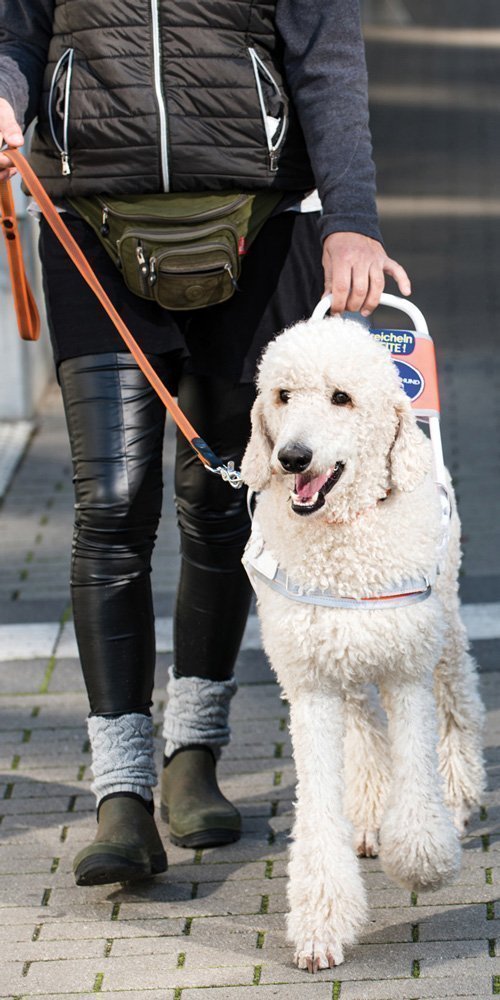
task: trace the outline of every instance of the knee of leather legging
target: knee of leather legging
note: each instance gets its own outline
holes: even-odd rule
[[[151,561],[161,509],[161,482],[148,496],[142,488],[131,499],[126,477],[110,475],[104,487],[97,477],[85,483],[85,501],[75,504],[75,527],[73,536],[71,581],[73,585],[88,583],[101,584],[129,581],[150,572]]]
[[[128,354],[105,354],[71,359],[60,364],[59,372],[70,436],[74,469],[75,501],[74,572],[82,581],[91,576],[95,583],[122,575],[129,578],[148,568],[161,510],[162,494],[161,456],[165,412],[160,401]],[[96,567],[105,563],[107,570]]]

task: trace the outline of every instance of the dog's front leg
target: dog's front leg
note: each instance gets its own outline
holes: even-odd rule
[[[288,936],[295,946],[295,960],[298,966],[311,972],[341,964],[343,960],[343,947],[355,941],[358,930],[366,919],[366,898],[357,859],[352,844],[352,828],[343,815],[343,703],[340,695],[310,692],[300,692],[291,704],[291,733],[298,778],[296,812],[289,868],[289,897]]]
[[[385,801],[390,780],[389,755],[387,733],[374,695],[368,687],[350,688],[346,696],[346,729],[344,749],[345,761],[345,812],[355,828],[354,844],[358,856],[377,856],[379,852],[379,833]]]
[[[398,884],[415,891],[438,888],[457,874],[460,862],[460,852],[458,838],[449,813],[444,805],[442,781],[438,772],[436,710],[429,677],[428,682],[414,683],[397,682],[383,687],[383,695],[388,717],[388,728],[392,758],[392,781],[381,829],[381,849],[380,856],[383,868]]]

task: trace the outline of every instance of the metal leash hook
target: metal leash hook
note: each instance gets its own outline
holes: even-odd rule
[[[218,475],[233,488],[237,489],[241,488],[243,484],[240,472],[235,469],[234,461],[231,460],[225,463],[219,458],[201,437],[193,437],[190,441],[191,446],[197,453],[207,471],[213,474]]]
[[[234,462],[230,461],[226,464],[220,464],[215,468],[211,466],[207,465],[205,467],[207,471],[218,475],[234,489],[238,489],[243,486],[243,482],[241,479],[241,473],[235,469]]]

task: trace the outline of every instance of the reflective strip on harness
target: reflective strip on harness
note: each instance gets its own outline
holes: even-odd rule
[[[255,582],[253,578],[257,578],[282,596],[296,602],[323,607],[343,609],[370,610],[388,609],[418,603],[430,597],[432,590],[431,581],[425,577],[415,580],[404,581],[400,590],[377,596],[364,598],[342,597],[327,590],[314,589],[305,591],[303,587],[292,580],[279,566],[276,559],[265,549],[261,540],[254,537],[249,543],[243,557],[243,564],[253,586]]]
[[[275,578],[271,580],[256,570],[244,560],[245,567],[250,578],[254,575],[279,594],[291,600],[306,604],[332,608],[364,610],[374,610],[385,609],[418,603],[428,598],[432,592],[432,588],[429,583],[424,590],[413,591],[371,598],[345,598],[334,595],[327,591],[315,590],[305,593],[280,570]]]

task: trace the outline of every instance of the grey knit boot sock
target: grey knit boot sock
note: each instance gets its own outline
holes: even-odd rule
[[[88,719],[88,729],[92,752],[92,771],[95,777],[90,789],[96,794],[97,804],[106,796],[118,792],[130,792],[140,795],[147,801],[152,800],[152,789],[157,783],[157,776],[154,758],[153,723],[151,718],[138,713],[129,713],[116,718],[93,716]]]
[[[167,688],[168,701],[164,718],[163,735],[166,741],[165,754],[168,758],[177,749],[194,744],[210,746],[217,758],[220,754],[221,748],[230,742],[230,730],[228,719],[230,702],[237,689],[237,684],[234,678],[226,681],[213,681],[196,677],[175,677],[174,668],[170,667]]]

